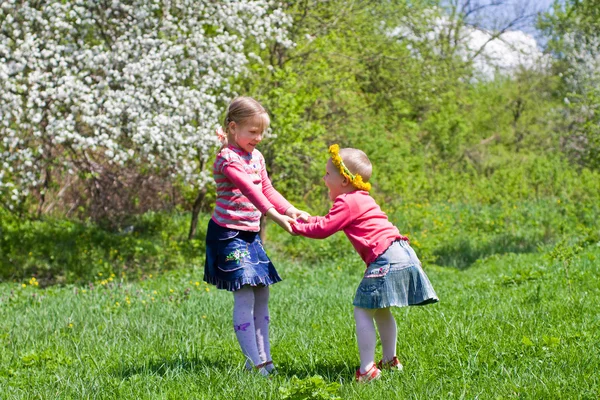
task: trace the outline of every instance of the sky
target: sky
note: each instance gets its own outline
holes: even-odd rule
[[[548,11],[556,0],[471,0],[472,4],[488,5],[489,7],[485,7],[478,13],[473,16],[472,21],[481,26],[491,29],[502,27],[517,16],[523,13],[532,14]],[[512,29],[521,31],[531,35],[537,40],[539,45],[543,46],[545,40],[535,27],[536,20],[533,16],[520,23]],[[454,3],[458,2],[463,3],[468,0],[448,0],[447,3]],[[489,6],[494,3],[501,3],[496,6]]]
[[[478,73],[478,79],[493,79],[497,74],[510,75],[523,69],[545,69],[549,64],[549,56],[543,53],[545,38],[535,27],[538,14],[549,11],[555,0],[445,0],[446,4],[458,4],[459,12],[467,13],[467,24],[461,32],[461,43],[457,49],[457,54],[472,63]],[[401,26],[390,33],[397,35],[417,41],[429,40],[443,34],[451,22],[449,15],[438,17],[433,22],[430,30],[426,36]],[[477,12],[470,12],[462,6],[466,4]],[[493,33],[503,31],[500,37],[496,38]]]

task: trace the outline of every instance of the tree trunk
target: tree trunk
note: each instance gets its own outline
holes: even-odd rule
[[[191,240],[195,236],[197,227],[198,217],[202,204],[207,192],[207,188],[205,187],[200,190],[192,208],[192,216],[190,228],[188,236],[188,240]]]
[[[263,214],[261,217],[260,222],[260,227],[259,236],[263,244],[265,243],[266,239],[266,227],[267,219],[266,215]]]

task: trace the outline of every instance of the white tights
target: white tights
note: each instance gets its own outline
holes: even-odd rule
[[[391,312],[390,308],[378,309],[367,309],[355,307],[354,311],[354,315],[356,323],[356,329],[360,358],[360,369],[362,374],[371,368],[374,362],[375,349],[376,345],[376,336],[374,320],[380,335],[383,353],[383,362],[391,361],[396,355],[397,328],[395,320]]]
[[[269,288],[264,286],[256,287],[246,285],[234,292],[233,324],[237,339],[243,353],[251,364],[255,366],[271,360],[268,326],[270,321],[268,308]],[[271,365],[266,369],[272,369]]]

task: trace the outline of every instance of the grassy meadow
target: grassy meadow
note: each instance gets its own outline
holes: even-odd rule
[[[600,300],[600,244],[589,225],[566,236],[553,235],[542,223],[517,223],[523,217],[515,207],[512,214],[504,214],[501,208],[477,211],[462,207],[428,205],[420,210],[419,226],[411,225],[414,244],[425,260],[425,268],[441,300],[435,305],[394,310],[398,325],[398,354],[406,369],[401,373],[385,373],[381,380],[366,386],[352,382],[358,359],[351,303],[364,266],[341,233],[321,242],[289,236],[273,225],[269,225],[267,248],[284,280],[271,288],[271,349],[280,374],[269,379],[243,371],[243,361],[231,324],[232,296],[202,282],[202,232],[195,242],[198,254],[174,268],[151,271],[149,258],[146,272],[134,274],[126,269],[95,269],[95,277],[88,281],[47,286],[30,277],[0,284],[0,399],[74,399],[97,398],[227,399],[232,398],[313,399],[405,398],[414,399],[478,398],[593,399],[600,397],[600,316],[597,305]],[[169,241],[147,228],[138,240],[153,240],[157,255],[172,242],[184,242],[184,217],[172,217],[173,235]],[[569,225],[569,214],[554,206],[543,212],[530,205],[527,212],[539,212],[541,221],[555,218],[553,226]],[[393,214],[392,220],[402,226],[401,216],[407,212]],[[85,251],[101,253],[90,240]],[[88,228],[80,227],[74,231],[85,237]],[[506,225],[494,235],[494,230],[500,220]],[[4,237],[17,234],[4,226]]]

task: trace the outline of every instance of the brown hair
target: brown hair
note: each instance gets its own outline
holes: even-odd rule
[[[372,172],[372,165],[369,159],[366,154],[362,151],[358,149],[350,148],[342,148],[339,153],[342,160],[344,164],[352,174],[356,175],[357,174],[361,175],[364,183],[368,182],[371,176]]]
[[[237,124],[242,124],[249,119],[257,115],[264,115],[263,123],[261,127],[263,131],[268,128],[270,121],[268,114],[264,107],[256,100],[250,97],[237,97],[231,101],[228,107],[228,110],[224,120],[224,131],[229,134],[229,123],[234,122]]]

